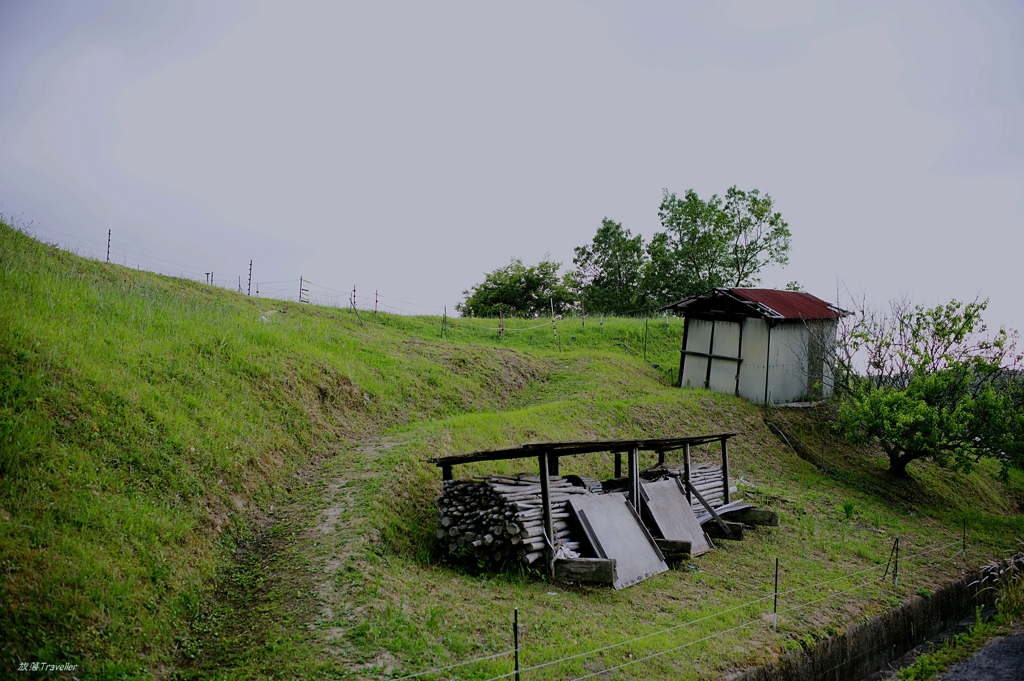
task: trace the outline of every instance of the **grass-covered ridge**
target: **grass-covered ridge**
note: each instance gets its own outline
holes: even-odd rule
[[[987,467],[960,477],[933,467],[912,469],[916,482],[890,492],[908,495],[935,520],[924,519],[857,481],[879,464],[839,443],[802,416],[772,415],[800,444],[852,472],[850,481],[823,474],[764,427],[762,410],[733,397],[670,388],[666,369],[677,364],[681,321],[652,319],[647,326],[647,363],[642,362],[645,320],[562,320],[556,337],[549,326],[497,335],[495,320],[455,320],[443,341],[439,318],[375,315],[256,299],[198,284],[82,259],[1,226],[0,236],[0,666],[27,659],[82,664],[78,678],[128,676],[226,676],[371,677],[388,669],[414,671],[504,649],[511,607],[519,605],[533,662],[613,642],[763,594],[772,557],[779,554],[793,583],[803,583],[883,562],[895,533],[910,547],[935,545],[957,531],[964,511],[971,510],[973,564],[1011,547],[1023,528],[1016,503],[1017,477],[1004,486]],[[561,589],[519,574],[485,575],[446,565],[433,551],[433,502],[440,478],[427,456],[546,439],[692,434],[724,429],[740,433],[731,446],[742,495],[781,512],[783,525],[700,558],[698,571],[676,570],[627,590]],[[699,646],[652,666],[652,678],[671,669],[714,671],[764,658],[943,581],[951,565],[908,564],[904,593],[871,592],[784,620],[778,635],[759,628],[736,634],[717,658]],[[598,455],[562,465],[565,472],[609,473],[610,460]],[[463,672],[468,679],[506,671],[502,660]],[[608,653],[599,663],[609,666],[646,649],[639,646]],[[598,663],[588,659],[576,669],[550,669],[553,679]],[[509,323],[510,330],[538,325],[525,320]]]

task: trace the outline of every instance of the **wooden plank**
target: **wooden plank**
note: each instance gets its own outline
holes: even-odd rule
[[[671,565],[689,559],[691,552],[692,544],[688,541],[660,539],[655,539],[656,542],[665,558],[667,563]]]
[[[742,523],[746,525],[763,526],[770,526],[775,527],[779,526],[779,517],[777,512],[752,508],[743,509],[728,511],[719,514],[724,518],[731,521]]]
[[[728,505],[730,502],[729,462],[727,439],[723,439],[721,442],[722,460],[723,461],[722,470],[724,493],[724,504]]]
[[[659,554],[659,550],[649,539],[642,524],[634,514],[634,510],[621,493],[598,495],[575,495],[567,502],[578,517],[585,516],[606,558],[616,559],[616,578],[613,584],[614,588],[619,589],[629,586],[668,569],[667,565]]]
[[[692,483],[686,481],[686,485],[690,492],[692,493],[711,515],[725,535],[728,534],[730,530],[718,514],[697,490]]]
[[[574,508],[569,504],[570,509],[574,512],[587,539],[591,547],[592,551],[597,557],[607,559],[607,555],[602,546],[584,510],[578,510]]]
[[[744,527],[743,523],[733,522],[722,522],[728,530],[723,530],[718,523],[708,521],[703,527],[709,537],[729,540],[742,541],[744,537]]]
[[[646,484],[642,486],[649,498],[647,509],[664,540],[673,541],[684,541],[690,543],[693,555],[702,555],[712,548],[703,540],[703,531],[681,489],[676,480],[664,480]]]
[[[617,580],[616,559],[594,558],[577,558],[575,559],[555,559],[554,564],[554,577],[562,581],[571,582],[598,583],[612,585]]]
[[[550,480],[548,468],[548,452],[542,451],[538,456],[539,472],[541,488],[542,505],[545,534],[545,551],[549,561],[553,558],[553,550],[552,543],[555,537],[553,527],[553,522],[551,508]]]
[[[545,442],[528,443],[515,447],[428,458],[428,461],[440,467],[447,465],[456,465],[484,461],[506,460],[535,457],[541,449],[558,456],[583,454],[599,452],[627,452],[634,448],[644,451],[671,451],[682,448],[687,444],[698,445],[736,436],[736,433],[723,433],[681,437],[614,440]]]

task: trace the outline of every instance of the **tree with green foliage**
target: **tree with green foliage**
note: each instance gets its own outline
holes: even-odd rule
[[[767,264],[787,264],[791,237],[787,224],[774,209],[771,197],[756,190],[744,191],[733,186],[721,197],[714,195],[704,201],[691,188],[681,198],[665,189],[658,216],[665,231],[656,233],[646,247],[641,235],[634,236],[620,224],[605,217],[590,244],[576,248],[572,278],[576,291],[590,310],[616,314],[663,305],[722,286],[752,286],[760,280],[756,276]]]
[[[722,208],[725,215],[724,220],[728,254],[725,261],[726,278],[731,287],[751,286],[761,281],[755,276],[766,266],[773,263],[787,265],[791,234],[780,213],[774,211],[773,199],[766,193],[762,196],[757,188],[747,192],[732,186],[726,193]]]
[[[747,287],[759,283],[758,273],[769,264],[788,264],[791,234],[780,213],[774,211],[773,200],[766,192],[763,196],[757,188],[746,192],[734,186],[727,190],[724,199],[715,194],[705,201],[690,188],[681,198],[665,189],[658,215],[669,239],[669,248],[676,262],[680,297],[697,294],[721,286]]]
[[[592,311],[610,314],[625,314],[646,306],[642,285],[645,268],[645,252],[642,235],[632,236],[628,229],[623,229],[621,224],[605,218],[590,244],[575,248],[573,281],[577,293]]]
[[[572,307],[574,298],[565,279],[557,276],[562,263],[552,261],[548,254],[535,266],[525,266],[520,258],[513,258],[510,264],[486,274],[483,282],[463,292],[467,299],[456,305],[456,309],[462,316],[481,317],[496,317],[500,314],[510,317],[548,316],[553,308],[555,314],[562,314]]]
[[[1005,466],[1024,467],[1024,387],[1018,367],[1021,359],[1015,348],[1016,333],[1002,328],[990,336],[982,317],[988,301],[963,304],[955,301],[931,309],[901,301],[892,303],[886,313],[869,310],[863,304],[844,324],[837,347],[837,373],[838,423],[853,442],[877,441],[889,457],[891,475],[906,478],[908,463],[926,458],[958,470],[966,470],[983,457],[995,458]]]

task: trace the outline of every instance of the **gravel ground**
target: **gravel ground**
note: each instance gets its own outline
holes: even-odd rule
[[[971,658],[952,666],[945,672],[935,677],[936,681],[1024,681],[1024,629],[1019,628],[1007,636],[994,637]]]

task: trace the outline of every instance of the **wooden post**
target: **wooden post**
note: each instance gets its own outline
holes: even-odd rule
[[[583,299],[581,296],[581,314],[582,328],[585,328],[585,304]]]
[[[375,302],[374,315],[376,316],[378,311],[379,295],[379,290],[375,290]]]
[[[716,325],[713,320],[710,335],[706,375],[703,385],[704,389],[709,389],[713,363],[713,358],[710,356],[714,354],[714,347],[715,329]]]
[[[500,339],[504,340],[505,334],[505,327],[503,311],[499,311],[500,331]]]
[[[559,476],[559,457],[556,455],[551,455],[549,458],[549,475],[554,476]]]
[[[723,437],[721,441],[722,457],[722,470],[724,490],[724,504],[730,504],[730,491],[729,468],[728,448],[727,444],[728,438]]]
[[[554,533],[551,507],[550,488],[548,461],[548,451],[542,451],[538,456],[539,472],[541,485],[541,489],[544,530],[546,534],[545,539],[545,553],[548,558],[548,564],[549,572],[552,568]]]
[[[111,238],[112,230],[108,228],[108,238],[107,251],[106,262],[109,263],[110,261],[110,254]]]
[[[251,295],[252,285],[252,267],[254,261],[250,260],[247,291],[247,295]]]
[[[452,465],[448,464],[442,465],[442,479],[445,481],[449,481],[453,479],[453,474]]]
[[[685,484],[687,501],[692,504],[692,498],[690,490],[691,476],[690,447],[690,443],[686,442],[684,450],[684,474],[686,485]]]
[[[679,371],[676,383],[676,387],[682,387],[682,378],[685,365],[687,339],[689,327],[688,318],[684,318],[684,331],[682,341],[681,354],[679,366]]]
[[[660,451],[656,452],[658,453],[658,465],[660,466],[664,465],[665,459],[665,455],[664,451]]]
[[[633,508],[639,512],[640,508],[640,491],[639,468],[639,450],[636,446],[629,450],[628,459],[629,493],[628,498]]]
[[[967,558],[966,553],[966,517],[964,517],[963,522],[962,548],[964,562]]]
[[[622,477],[621,472],[621,452],[614,452],[614,478],[618,479]]]

